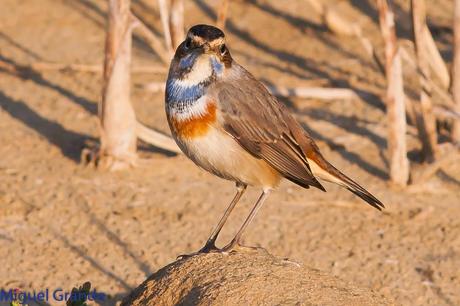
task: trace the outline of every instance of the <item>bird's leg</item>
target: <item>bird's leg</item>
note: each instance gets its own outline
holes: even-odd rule
[[[198,253],[207,253],[214,250],[220,250],[214,245],[220,232],[228,218],[235,206],[239,201],[244,193],[247,187],[248,186],[240,183],[236,184],[237,189],[237,193],[227,208],[224,214],[208,239],[205,245]]]
[[[244,184],[238,183],[236,185],[237,189],[237,193],[227,208],[224,214],[208,239],[204,247],[197,252],[189,254],[178,255],[177,259],[181,259],[186,258],[202,253],[216,252],[221,251],[215,245],[218,235],[223,227],[233,209],[240,199],[244,193],[247,187],[248,186]]]
[[[230,243],[222,249],[222,251],[227,252],[232,250],[235,246],[239,245],[239,241],[244,231],[251,222],[262,205],[269,195],[270,194],[270,190],[264,190],[262,194],[261,194],[249,215],[239,230],[236,235]]]

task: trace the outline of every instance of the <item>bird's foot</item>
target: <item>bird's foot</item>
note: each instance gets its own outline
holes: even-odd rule
[[[241,247],[241,246],[238,241],[234,240],[231,241],[231,242],[222,248],[222,251],[226,253],[228,253],[232,251],[235,251]]]
[[[262,251],[266,253],[268,253],[268,251],[264,248],[263,247],[247,246],[243,245],[236,241],[233,241],[221,249],[221,252],[225,253],[236,252],[240,251],[243,252],[247,253],[248,252],[258,252]]]
[[[175,259],[179,260],[184,259],[195,256],[200,254],[213,253],[218,253],[222,252],[222,250],[216,247],[214,243],[215,242],[206,243],[204,247],[199,250],[199,251],[188,254],[184,254],[180,255]]]
[[[237,241],[232,240],[230,243],[221,249],[216,247],[214,242],[209,242],[202,248],[198,251],[192,253],[179,255],[176,259],[179,260],[186,259],[197,255],[211,253],[219,253],[228,254],[232,252],[236,252],[239,251],[247,253],[248,252],[261,252],[269,253],[264,247],[245,246],[241,244]]]

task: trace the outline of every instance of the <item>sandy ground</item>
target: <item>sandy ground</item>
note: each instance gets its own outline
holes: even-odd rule
[[[42,289],[62,287],[68,290],[87,281],[112,297],[105,304],[114,304],[152,273],[182,254],[200,249],[234,192],[233,184],[214,177],[197,168],[183,156],[176,156],[141,145],[141,156],[146,160],[139,168],[119,173],[105,173],[79,164],[80,152],[86,144],[97,140],[96,104],[100,97],[101,77],[96,73],[24,69],[28,64],[45,61],[92,64],[102,63],[106,4],[104,0],[2,0],[0,11],[0,202],[0,288]],[[294,259],[361,286],[366,286],[405,305],[460,305],[460,158],[426,182],[402,190],[388,184],[385,132],[385,116],[380,98],[385,88],[385,80],[354,38],[333,36],[322,26],[318,15],[301,1],[258,1],[232,2],[227,30],[229,46],[235,59],[266,82],[292,86],[300,84],[349,87],[359,92],[363,99],[348,101],[285,100],[297,117],[319,142],[324,155],[339,168],[360,182],[389,207],[381,214],[339,187],[327,185],[328,192],[305,190],[285,181],[269,199],[244,237],[245,244],[265,247],[273,254]],[[166,79],[164,74],[134,74],[133,101],[140,121],[167,132],[162,93],[153,94],[143,89],[142,84]],[[452,32],[449,27],[453,1],[429,1],[429,22],[442,54],[450,61]],[[340,1],[344,14],[360,23],[376,46],[382,46],[373,1]],[[186,24],[213,23],[217,1],[186,0]],[[236,209],[221,236],[220,245],[231,239],[258,195],[259,190],[250,190]],[[156,1],[133,1],[133,7],[155,31],[161,31]],[[140,39],[135,39],[133,66],[162,65],[157,58]],[[398,33],[407,39],[409,32],[406,0],[397,5]],[[408,138],[412,163],[417,166],[420,147],[410,127]]]

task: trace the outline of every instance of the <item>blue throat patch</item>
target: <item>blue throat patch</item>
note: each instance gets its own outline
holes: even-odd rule
[[[211,59],[211,63],[213,71],[216,75],[220,75],[222,73],[223,69],[223,64],[218,61],[213,57]]]
[[[168,78],[166,85],[166,103],[168,108],[173,109],[177,112],[181,113],[186,111],[187,107],[191,105],[204,95],[205,95],[207,88],[211,82],[215,79],[216,75],[220,75],[223,71],[223,65],[214,58],[211,58],[212,75],[209,78],[197,84],[188,86],[180,85],[176,78]],[[196,57],[194,56],[188,56],[180,61],[179,66],[182,69],[190,69],[195,61]]]
[[[205,94],[206,88],[210,81],[210,80],[205,81],[191,86],[184,86],[178,85],[175,79],[168,79],[166,85],[166,104],[172,109],[180,113],[186,111],[187,107],[191,105]]]
[[[200,83],[195,85],[187,86],[178,85],[175,79],[168,79],[166,85],[166,96],[167,102],[188,101],[194,101],[200,98],[204,94],[205,88],[204,84]]]

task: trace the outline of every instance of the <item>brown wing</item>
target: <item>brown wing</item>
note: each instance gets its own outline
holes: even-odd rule
[[[221,82],[212,88],[211,94],[218,99],[222,117],[224,129],[230,134],[249,152],[254,156],[264,160],[288,179],[306,188],[313,186],[325,191],[324,187],[316,179],[312,172],[307,158],[327,174],[325,180],[329,180],[329,175],[333,176],[333,182],[343,186],[379,210],[385,207],[379,200],[357,183],[334,167],[323,157],[314,141],[276,98],[272,96],[262,84],[253,78],[251,74],[240,66],[236,66],[238,74],[229,82]]]
[[[221,110],[224,129],[236,139],[242,147],[254,156],[264,160],[288,179],[306,188],[313,186],[325,191],[323,187],[313,175],[305,155],[291,131],[290,127],[293,123],[297,124],[288,112],[266,89],[266,88],[241,67],[237,67],[242,74],[230,82],[218,83],[213,87],[211,94],[219,100],[218,104]]]

